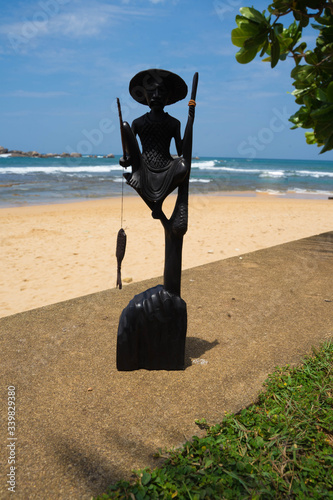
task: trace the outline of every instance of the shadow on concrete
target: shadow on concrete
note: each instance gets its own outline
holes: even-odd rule
[[[333,251],[333,232],[328,232],[330,233],[325,233],[314,236],[312,238],[304,239],[304,251],[310,251],[317,254],[321,254],[322,257],[331,258]]]
[[[85,484],[85,489],[94,497],[101,495],[107,491],[108,487],[121,479],[123,474],[120,467],[111,464],[103,455],[105,455],[105,450],[93,450],[86,444],[84,445],[71,439],[70,441],[64,437],[59,435],[53,435],[48,438],[52,444],[55,459],[63,469],[65,475],[67,475],[74,487],[80,485]],[[112,438],[106,439],[110,442],[104,442],[105,447],[112,451],[112,454],[117,455],[120,451],[133,457],[138,446],[138,443],[118,433],[114,428],[112,434]],[[156,452],[156,450],[140,442],[140,453],[153,457]],[[165,459],[156,459],[156,467],[161,466]]]
[[[186,368],[192,365],[192,358],[199,358],[206,352],[216,347],[219,343],[217,339],[212,342],[207,341],[203,339],[194,337],[186,337],[185,358],[185,368]]]

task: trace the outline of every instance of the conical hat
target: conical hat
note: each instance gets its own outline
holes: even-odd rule
[[[132,97],[138,102],[147,106],[148,104],[145,93],[145,88],[147,91],[153,82],[163,83],[169,91],[168,100],[166,104],[167,106],[185,98],[188,90],[187,86],[183,79],[174,73],[161,69],[149,69],[140,72],[135,75],[130,82],[129,87],[129,91]]]

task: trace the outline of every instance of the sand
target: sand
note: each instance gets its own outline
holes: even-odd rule
[[[116,287],[116,266],[115,251],[117,232],[121,226],[120,219],[120,198],[112,198],[75,203],[32,206],[0,209],[1,264],[0,291],[0,317],[6,316],[85,295]],[[333,222],[333,201],[325,199],[298,199],[249,193],[241,195],[190,196],[189,230],[184,239],[183,258],[183,269],[189,268],[280,244],[332,230]],[[148,209],[139,197],[125,197],[123,226],[127,234],[127,248],[122,267],[123,281],[134,282],[163,275],[164,260],[164,233],[161,224],[152,218]],[[164,205],[169,216],[176,198],[171,196]]]

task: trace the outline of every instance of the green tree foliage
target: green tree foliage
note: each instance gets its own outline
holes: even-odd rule
[[[262,61],[269,61],[273,69],[279,61],[291,56],[294,60],[295,66],[291,72],[294,88],[293,94],[300,109],[289,119],[294,125],[292,129],[300,127],[314,131],[305,133],[307,144],[316,144],[322,148],[320,154],[333,149],[333,0],[277,0],[268,6],[268,15],[265,11],[261,12],[252,7],[244,7],[240,9],[241,15],[236,16],[237,27],[232,32],[232,43],[241,49],[236,53],[236,58],[239,63],[246,64],[253,60],[259,52],[260,57],[268,56]],[[305,42],[301,40],[302,36],[302,31],[313,20],[315,24],[311,23],[312,28],[319,31],[314,50],[308,50]],[[289,14],[293,21],[287,28],[280,22],[282,17]]]

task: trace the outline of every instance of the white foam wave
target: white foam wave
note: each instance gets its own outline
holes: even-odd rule
[[[196,182],[197,183],[209,183],[212,181],[209,179],[198,179],[192,178],[191,180],[190,178],[190,183]]]
[[[44,167],[40,166],[24,167],[6,167],[1,169],[1,173],[21,174],[36,173],[54,174],[63,173],[72,173],[76,174],[83,173],[107,173],[113,171],[121,171],[124,169],[119,165],[108,166],[102,165],[97,165],[95,166],[75,166],[71,167],[67,166],[60,166]]]
[[[270,189],[263,190],[257,189],[256,192],[271,195],[285,195],[286,193],[281,191]]]
[[[271,189],[257,189],[256,192],[259,193],[265,194],[282,196],[290,194],[290,195],[293,194],[305,196],[332,196],[333,192],[322,190],[316,190],[297,188],[291,188],[286,191],[282,191]]]
[[[303,170],[301,171],[296,171],[295,174],[298,175],[305,176],[309,176],[317,178],[324,177],[333,177],[333,172],[320,172]]]
[[[253,174],[261,173],[262,171],[258,169],[239,168],[229,167],[209,166],[206,165],[211,162],[206,162],[201,165],[196,164],[192,165],[193,169],[197,168],[200,170],[224,171],[226,172],[245,173],[251,173],[249,174],[255,173]]]
[[[192,164],[193,169],[194,168],[205,169],[210,169],[215,167],[216,163],[216,161],[214,160],[208,160],[210,161],[205,161],[201,162],[197,161],[197,162]]]
[[[263,171],[259,176],[261,178],[269,178],[267,177],[274,178],[282,178],[286,176],[285,173],[285,171],[281,170],[271,170],[267,171]]]
[[[221,170],[229,172],[241,173],[245,173],[256,174],[261,172],[261,170],[257,169],[247,169],[227,167],[218,167],[219,170]]]
[[[11,157],[11,154],[9,153],[5,154],[0,154],[0,158],[6,158]]]
[[[305,195],[315,195],[332,196],[333,194],[333,192],[328,191],[324,190],[314,190],[308,189],[308,190],[300,188],[291,188],[286,192],[291,193],[293,193]]]

